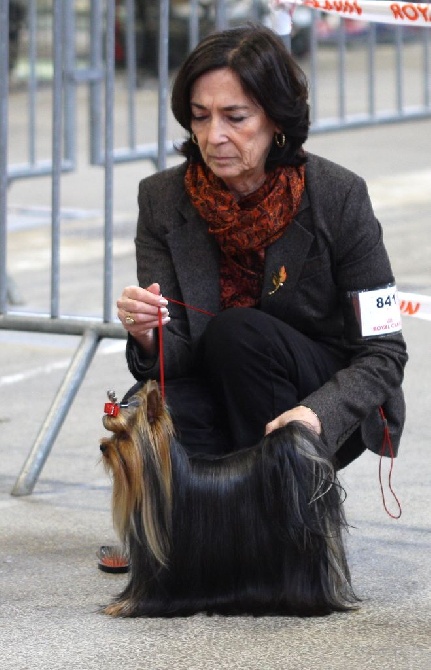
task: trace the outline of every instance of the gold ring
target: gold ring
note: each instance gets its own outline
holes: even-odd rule
[[[128,315],[128,316],[125,317],[125,323],[128,325],[134,325],[136,322],[134,318]]]

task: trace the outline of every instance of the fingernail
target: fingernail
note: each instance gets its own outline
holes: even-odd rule
[[[159,301],[159,305],[164,305],[164,306],[168,305],[168,300],[167,300],[164,298],[160,298]]]
[[[164,316],[169,316],[168,309],[166,307],[162,307],[160,310],[161,314]]]
[[[169,316],[167,316],[162,319],[162,324],[164,325],[170,322],[170,320],[171,320]]]

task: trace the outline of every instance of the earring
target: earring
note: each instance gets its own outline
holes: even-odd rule
[[[274,138],[275,144],[276,144],[278,148],[282,148],[285,146],[286,142],[286,137],[284,133],[275,133]]]
[[[196,145],[198,145],[198,141],[196,136],[195,133],[192,132],[190,137],[192,142]]]

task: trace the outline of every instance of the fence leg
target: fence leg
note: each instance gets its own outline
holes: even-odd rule
[[[99,334],[93,330],[86,330],[83,335],[81,341],[49,412],[43,424],[33,447],[11,492],[15,496],[22,496],[31,494],[40,473],[50,452],[54,442],[63,423],[72,402],[84,378],[87,370],[97,349],[100,339]]]
[[[20,293],[17,285],[14,279],[9,275],[7,275],[7,298],[8,302],[12,305],[23,305],[25,301]]]

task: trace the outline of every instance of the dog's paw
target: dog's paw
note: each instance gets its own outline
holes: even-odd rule
[[[130,601],[126,600],[122,600],[117,602],[114,602],[107,606],[103,609],[103,613],[110,616],[117,617],[127,617],[132,615],[132,607]]]

